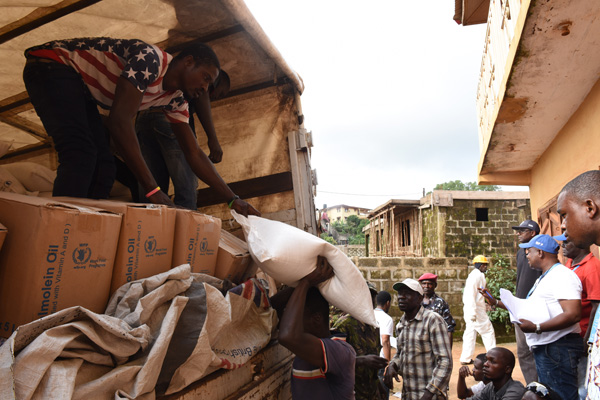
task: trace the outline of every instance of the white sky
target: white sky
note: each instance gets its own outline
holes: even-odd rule
[[[301,97],[306,129],[313,132],[312,167],[317,170],[318,184],[315,205],[319,208],[341,204],[370,208],[374,208],[391,199],[416,199],[439,183],[453,180],[476,181],[479,156],[476,104],[476,93],[485,35],[486,24],[464,27],[453,22],[454,0],[417,1],[391,0],[358,1],[308,0],[246,0],[247,6],[291,67],[300,74],[307,88]]]

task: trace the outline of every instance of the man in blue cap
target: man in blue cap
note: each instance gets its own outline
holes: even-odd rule
[[[578,400],[577,373],[577,365],[583,350],[582,341],[579,334],[580,328],[578,323],[581,317],[581,282],[575,273],[558,262],[558,243],[549,235],[542,234],[533,237],[528,243],[518,245],[526,250],[527,258],[531,267],[539,270],[543,273],[536,281],[526,297],[537,303],[541,301],[545,303],[550,319],[541,323],[534,323],[525,319],[519,319],[520,326],[534,355],[539,381],[552,387],[566,400]],[[483,291],[482,293],[492,305],[506,308],[500,300],[495,299]]]

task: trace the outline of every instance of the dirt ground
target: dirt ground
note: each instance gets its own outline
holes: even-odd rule
[[[459,359],[462,348],[462,342],[454,342],[452,350],[453,362],[453,368],[449,387],[450,387],[448,400],[458,400],[456,389],[458,377],[458,372],[461,366]],[[517,359],[517,365],[516,365],[512,375],[513,379],[520,381],[523,383],[525,382]],[[500,347],[504,347],[512,351],[516,355],[516,343],[505,343],[497,345]],[[474,356],[475,355],[486,352],[484,346],[478,343],[477,342]],[[477,382],[472,377],[468,377],[466,381],[468,388]],[[401,383],[395,382],[394,391],[397,392],[400,397],[401,388]],[[392,392],[390,396],[390,400],[397,400],[399,397],[395,397]]]

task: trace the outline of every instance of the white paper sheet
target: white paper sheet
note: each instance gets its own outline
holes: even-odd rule
[[[521,319],[525,319],[535,323],[542,323],[550,319],[550,315],[546,303],[540,299],[521,299],[516,297],[509,291],[505,289],[500,289],[500,298],[502,302],[506,307],[510,314],[511,322],[516,323]]]

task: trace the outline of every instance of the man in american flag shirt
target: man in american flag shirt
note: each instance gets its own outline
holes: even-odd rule
[[[232,208],[245,215],[251,214],[260,215],[258,211],[237,196],[222,179],[204,152],[199,148],[189,124],[188,104],[183,94],[192,100],[205,93],[218,76],[220,64],[216,54],[207,45],[191,44],[174,57],[155,46],[136,39],[89,38],[52,41],[26,50],[25,55],[27,59],[23,76],[32,103],[46,130],[53,140],[59,159],[59,165],[53,191],[54,196],[107,198],[114,181],[115,167],[107,136],[97,106],[110,110],[105,124],[117,150],[145,192],[145,196],[150,202],[173,205],[169,197],[158,187],[141,154],[134,127],[134,119],[138,111],[158,107],[163,109],[191,168],[200,179],[217,191]]]

